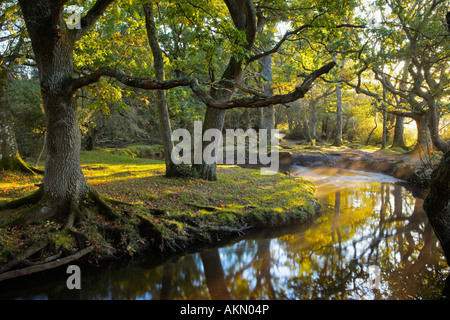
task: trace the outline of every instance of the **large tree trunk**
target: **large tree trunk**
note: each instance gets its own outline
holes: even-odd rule
[[[450,150],[444,156],[438,168],[433,172],[431,180],[430,191],[424,202],[423,206],[427,214],[429,220],[441,244],[448,263],[450,266]]]
[[[21,0],[20,4],[32,44],[39,72],[41,91],[46,118],[46,154],[42,205],[38,211],[30,212],[30,216],[26,217],[27,222],[56,215],[67,216],[80,202],[87,195],[89,188],[80,165],[81,136],[78,119],[76,99],[76,92],[72,91],[73,59],[73,51],[75,40],[69,32],[62,18],[61,8],[48,1],[40,0],[33,0],[33,6],[27,0]]]
[[[397,115],[395,118],[395,126],[394,130],[393,141],[391,147],[391,148],[398,147],[403,149],[407,149],[406,145],[404,141],[404,117]]]
[[[157,98],[157,108],[162,139],[164,150],[164,156],[166,168],[166,176],[176,176],[178,172],[176,166],[172,160],[172,152],[174,147],[172,139],[172,133],[169,114],[167,104],[166,94],[165,90],[157,90],[156,94]],[[146,26],[149,43],[153,54],[154,66],[156,79],[163,81],[165,80],[164,63],[162,51],[159,45],[156,26],[154,21],[153,4],[143,4],[146,20]]]
[[[213,88],[211,91],[211,96],[216,100],[221,102],[230,100],[234,92],[233,88],[229,85],[229,80],[238,82],[242,71],[241,68],[241,64],[232,57],[229,62],[228,67],[225,71],[219,84],[219,88]],[[225,120],[226,110],[220,109],[216,109],[207,107],[203,125],[203,132],[209,129],[217,129],[222,132]],[[215,162],[210,164],[205,163],[195,166],[199,174],[202,179],[212,181],[217,180],[216,174],[217,164]],[[210,142],[205,142],[202,149]],[[218,146],[219,141],[213,141]]]
[[[428,121],[429,121],[427,113],[423,113],[421,116],[417,116],[413,119],[416,121],[417,131],[417,140],[415,148],[415,150],[421,153],[428,154],[430,153],[432,146],[429,130],[428,125]]]
[[[439,116],[437,112],[436,105],[436,101],[435,103],[434,99],[428,103],[429,108],[428,112],[429,116],[428,126],[433,144],[437,149],[445,153],[449,150],[450,146],[450,144],[444,141],[440,138],[439,131]]]
[[[253,5],[253,2],[248,0],[244,1],[240,0],[224,0],[227,6],[234,24],[237,29],[246,33],[247,44],[243,48],[249,50],[252,48],[256,33],[256,16]],[[242,61],[238,61],[234,56],[232,56],[218,84],[217,88],[212,88],[210,94],[213,99],[219,102],[229,101],[232,97],[234,93],[234,83],[240,83],[242,76]],[[215,109],[207,107],[204,120],[203,129],[203,133],[209,129],[218,129],[222,132],[226,113],[226,109]],[[195,167],[200,176],[206,180],[217,180],[216,173],[217,162],[209,163],[204,162],[200,165],[196,165]],[[206,142],[202,145],[202,151],[210,143]]]

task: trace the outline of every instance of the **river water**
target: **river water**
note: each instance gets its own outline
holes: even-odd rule
[[[9,281],[0,284],[0,298],[5,299],[336,299],[340,300],[355,299],[359,300],[388,299],[440,299],[449,273],[442,250],[422,208],[423,199],[417,198],[396,179],[382,174],[329,168],[309,168],[293,166],[290,174],[310,179],[315,182],[322,209],[320,216],[312,224],[272,230],[254,231],[228,242],[173,256],[164,260],[137,258],[127,261],[107,263],[99,267],[82,266],[82,290],[68,290],[66,286],[66,269],[62,268]]]

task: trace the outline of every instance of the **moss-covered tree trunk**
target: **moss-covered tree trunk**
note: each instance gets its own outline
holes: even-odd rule
[[[438,168],[433,172],[431,180],[430,191],[424,202],[423,206],[430,222],[441,244],[448,263],[450,266],[450,150],[444,156]]]
[[[8,78],[8,69],[0,66],[0,170],[14,170],[32,173],[41,172],[41,171],[26,164],[20,156],[17,144],[12,117],[11,108],[9,101]]]

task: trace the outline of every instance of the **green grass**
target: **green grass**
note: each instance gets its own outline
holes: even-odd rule
[[[96,219],[91,225],[84,226],[83,232],[104,250],[120,245],[131,254],[144,244],[159,248],[183,246],[201,238],[213,239],[218,232],[232,233],[245,227],[272,227],[308,221],[313,218],[318,211],[318,201],[314,194],[315,190],[314,185],[309,181],[280,174],[268,175],[261,175],[259,170],[241,168],[237,166],[219,166],[217,170],[218,181],[205,181],[200,179],[178,178],[168,178],[164,176],[165,168],[164,161],[138,158],[102,151],[82,152],[81,159],[82,168],[89,184],[105,197],[116,201],[112,203],[112,207],[123,215],[122,221],[113,223]],[[28,194],[35,190],[42,177],[4,171],[0,173],[0,201],[8,201]],[[18,231],[16,236],[10,231],[0,227],[1,248],[3,259],[12,255],[18,250],[17,246],[23,246],[23,231]],[[64,233],[57,237],[52,232],[52,241],[58,246],[70,247],[70,240]],[[20,214],[24,209],[0,211],[0,222]],[[42,235],[47,228],[44,221],[41,227],[32,226],[28,233],[38,232]],[[108,236],[115,233],[123,235],[112,241]]]
[[[107,154],[123,155],[134,158],[142,158],[154,156],[158,154],[163,154],[164,149],[162,145],[131,145],[124,148],[102,148],[97,151],[99,152]]]

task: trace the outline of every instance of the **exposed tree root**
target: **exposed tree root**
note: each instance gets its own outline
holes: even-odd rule
[[[88,199],[92,200],[98,207],[100,211],[100,213],[104,215],[107,219],[114,220],[120,218],[120,214],[119,214],[113,210],[112,209],[107,203],[105,199],[98,194],[95,190],[91,188],[88,193]]]
[[[27,239],[28,247],[15,254],[14,258],[0,266],[0,281],[57,267],[80,258],[91,252],[90,259],[115,258],[128,253],[132,256],[134,252],[179,252],[196,243],[206,244],[218,241],[228,236],[244,234],[251,226],[238,220],[228,226],[220,223],[214,215],[205,220],[181,216],[175,217],[163,210],[146,208],[145,214],[140,214],[132,205],[105,198],[92,189],[88,190],[81,201],[56,201],[48,196],[42,187],[31,195],[3,205],[1,208],[18,208],[24,205],[32,205],[18,218],[7,225],[18,232],[15,239]],[[196,208],[202,210],[216,211],[216,208],[190,204]],[[117,205],[125,211],[117,211],[112,204]],[[18,238],[26,234],[32,234],[32,237]],[[125,219],[121,218],[123,213],[128,214]]]
[[[19,264],[30,257],[32,255],[44,248],[48,245],[48,241],[43,240],[36,243],[27,248],[15,257],[6,263],[0,266],[0,273],[2,273],[10,269]]]
[[[8,202],[4,204],[0,205],[0,210],[16,209],[26,205],[33,205],[39,202],[42,198],[44,194],[44,190],[41,186],[38,190],[31,194],[27,196]]]
[[[44,170],[42,170],[33,166],[29,165],[19,156],[15,157],[2,159],[2,161],[0,161],[0,168],[6,170],[11,170],[18,171],[31,174],[44,174]]]
[[[77,260],[86,255],[94,251],[95,247],[94,245],[85,248],[78,251],[74,254],[63,258],[51,261],[46,263],[38,264],[20,269],[14,270],[0,274],[0,281],[1,281],[18,277],[55,268],[71,262]]]
[[[64,201],[56,201],[47,195],[42,187],[30,195],[4,204],[0,208],[2,210],[19,208],[23,206],[33,205],[17,218],[2,226],[14,228],[18,227],[21,233],[27,230],[42,230],[41,240],[30,245],[19,253],[13,258],[0,266],[0,281],[36,272],[50,269],[78,259],[94,250],[99,244],[91,237],[96,233],[89,228],[93,227],[100,231],[101,224],[118,219],[121,215],[113,210],[103,198],[93,189],[88,190],[84,198],[78,202]],[[69,249],[61,251],[62,247],[54,239],[63,237],[67,236]],[[50,232],[44,231],[47,221],[54,221],[54,229]],[[56,248],[59,252],[48,257],[45,256]],[[67,254],[73,254],[59,259],[63,251]],[[106,248],[108,239],[104,238],[103,250]],[[32,256],[36,257],[33,262],[29,261]],[[73,253],[75,247],[81,249]],[[22,266],[26,268],[15,269]],[[84,229],[83,226],[91,226]]]
[[[83,216],[84,206],[84,201],[79,201],[75,204],[70,201],[66,201],[62,200],[56,201],[46,195],[42,186],[39,189],[30,195],[0,205],[0,210],[17,209],[24,206],[31,205],[33,206],[28,209],[19,217],[7,223],[7,226],[26,226],[32,223],[49,219],[56,217],[66,217],[65,227],[69,228],[74,224],[75,220]],[[120,218],[120,215],[112,209],[105,199],[100,196],[94,189],[90,188],[85,198],[86,201],[90,201],[98,208],[98,212],[110,220]]]
[[[26,266],[34,266],[39,265],[53,261],[57,259],[61,256],[62,252],[63,251],[57,251],[59,252],[46,258],[41,261],[31,261],[27,259],[23,261],[23,264]]]

